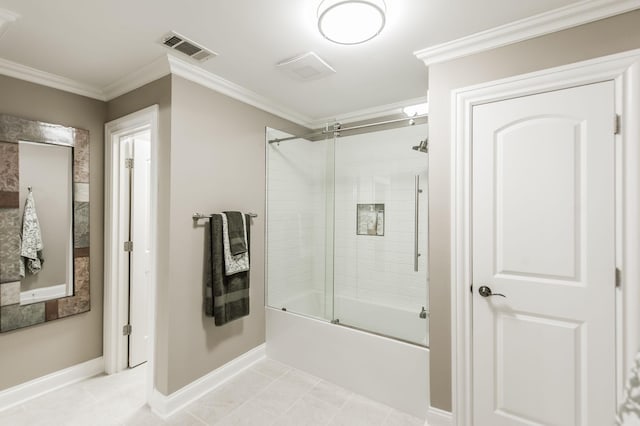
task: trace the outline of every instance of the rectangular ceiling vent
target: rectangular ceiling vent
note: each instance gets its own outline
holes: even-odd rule
[[[297,80],[306,81],[319,79],[330,75],[336,72],[335,70],[314,52],[308,52],[306,53],[280,62],[276,65],[278,68]]]
[[[198,61],[203,62],[218,55],[216,53],[200,45],[177,33],[172,31],[164,36],[161,41],[162,44],[168,48],[179,52],[189,57]]]

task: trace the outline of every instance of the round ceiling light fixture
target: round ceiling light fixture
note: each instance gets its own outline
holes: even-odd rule
[[[340,44],[350,45],[363,43],[377,36],[384,29],[386,8],[384,0],[323,0],[318,7],[318,27],[321,34],[330,41]]]

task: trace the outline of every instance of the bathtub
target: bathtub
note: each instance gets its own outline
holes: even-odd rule
[[[322,318],[328,318],[322,293],[308,293],[286,301],[286,310],[266,307],[266,351],[268,357],[312,374],[350,390],[388,405],[399,410],[424,419],[429,405],[429,351],[427,347],[406,342],[419,342],[426,345],[424,328],[429,320],[419,319],[419,310],[411,312],[370,303],[347,297],[336,297],[335,302],[336,317],[340,323],[334,324]],[[305,317],[294,312],[305,312]],[[390,335],[398,338],[390,338],[382,335]]]

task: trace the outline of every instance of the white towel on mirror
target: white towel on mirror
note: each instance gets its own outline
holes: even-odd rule
[[[230,243],[228,232],[228,223],[226,214],[221,213],[223,228],[223,242],[225,271],[225,275],[229,276],[241,272],[249,271],[249,255],[248,251],[234,256],[231,252]],[[246,231],[246,219],[245,214],[242,214],[243,226]],[[245,245],[248,248],[246,233],[244,233]]]
[[[35,202],[33,197],[33,193],[29,190],[26,200],[23,213],[21,252],[21,258],[20,273],[21,277],[25,277],[27,271],[34,275],[40,272],[44,260],[42,254],[43,248],[43,244],[41,232],[35,206]]]

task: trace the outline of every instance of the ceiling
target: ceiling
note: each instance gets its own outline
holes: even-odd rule
[[[20,14],[20,18],[11,24],[0,40],[0,57],[99,88],[103,88],[163,56],[169,51],[159,44],[161,37],[171,29],[220,54],[200,65],[206,70],[256,93],[279,105],[316,121],[343,116],[354,112],[423,97],[427,91],[427,67],[413,55],[415,51],[573,3],[576,0],[387,0],[387,24],[380,36],[365,44],[348,46],[335,44],[324,39],[317,30],[316,13],[319,0],[183,0],[179,2],[156,0],[0,0],[0,8]],[[293,79],[274,66],[277,62],[313,50],[338,72],[326,78],[304,82]]]

